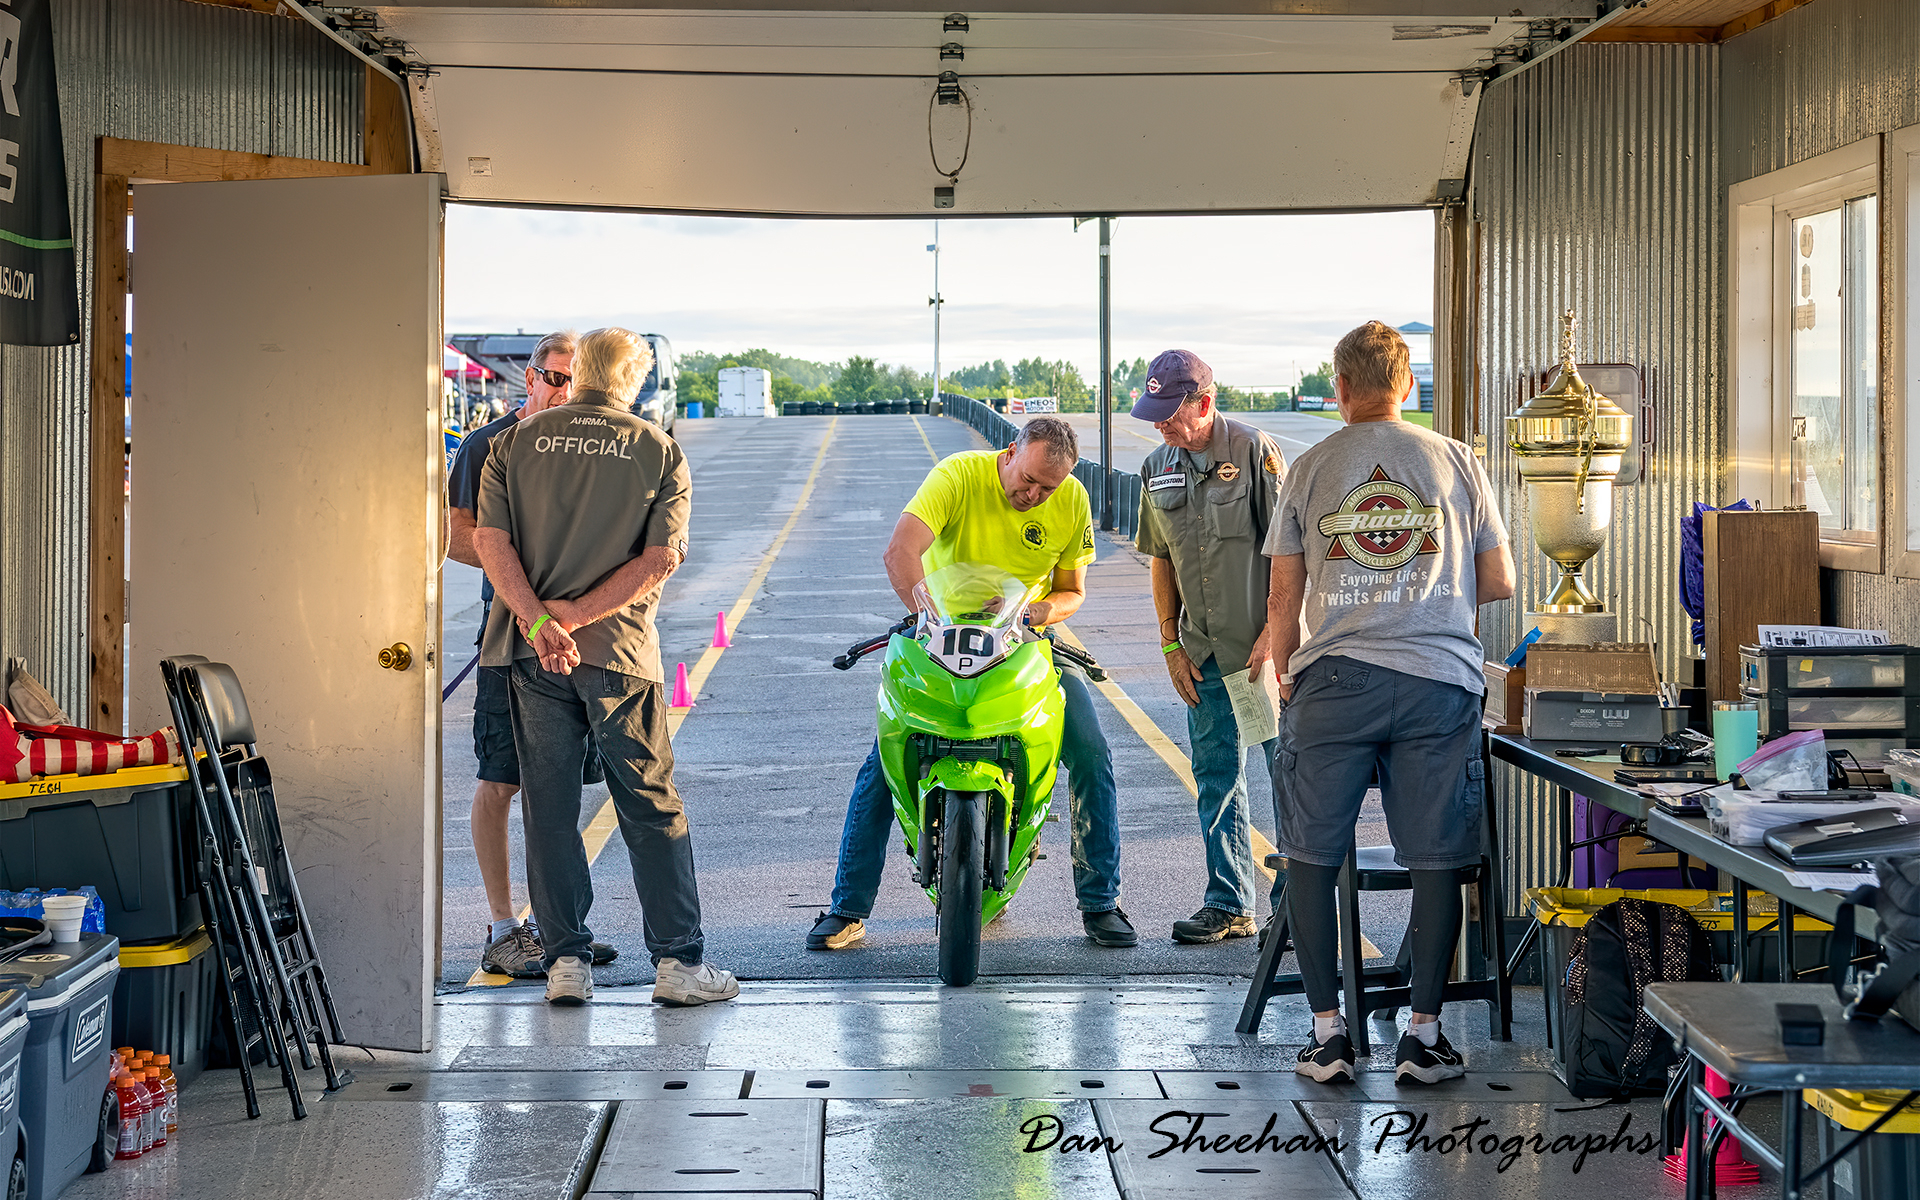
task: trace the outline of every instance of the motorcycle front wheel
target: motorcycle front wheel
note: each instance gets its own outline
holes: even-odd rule
[[[986,793],[947,791],[940,843],[940,868],[937,909],[939,977],[950,986],[966,986],[978,978],[981,935],[981,909],[986,848]]]

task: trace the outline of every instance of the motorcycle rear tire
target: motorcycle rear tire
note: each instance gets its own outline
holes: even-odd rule
[[[947,792],[939,847],[941,856],[937,911],[939,975],[943,983],[953,986],[969,986],[978,976],[982,928],[981,915],[986,848],[985,832],[987,799],[985,792]]]

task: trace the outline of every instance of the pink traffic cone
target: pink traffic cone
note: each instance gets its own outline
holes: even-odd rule
[[[1715,1155],[1713,1168],[1715,1183],[1722,1185],[1738,1185],[1758,1183],[1760,1179],[1759,1166],[1745,1161],[1740,1143],[1732,1135],[1723,1139]],[[1663,1163],[1664,1172],[1672,1178],[1684,1180],[1687,1147],[1684,1143],[1680,1153],[1666,1156]],[[1706,1069],[1704,1073],[1706,1090],[1718,1098],[1724,1099],[1732,1090],[1724,1079],[1711,1069]],[[1704,1124],[1705,1131],[1711,1133],[1716,1124],[1716,1119],[1708,1116]]]
[[[678,665],[675,683],[670,706],[678,708],[689,708],[694,706],[694,701],[690,692],[687,667],[683,661]]]
[[[731,648],[731,642],[727,632],[725,613],[716,613],[716,624],[714,636],[711,644],[712,648]]]

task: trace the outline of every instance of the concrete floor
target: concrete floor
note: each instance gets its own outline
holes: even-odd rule
[[[261,1076],[264,1116],[246,1121],[234,1072],[209,1073],[183,1092],[182,1132],[167,1149],[76,1182],[69,1199],[275,1197],[303,1200],[726,1194],[727,1170],[768,1185],[795,1174],[809,1182],[789,1194],[934,1200],[988,1197],[1471,1197],[1668,1195],[1657,1151],[1597,1153],[1574,1170],[1577,1153],[1497,1155],[1421,1148],[1402,1132],[1425,1115],[1429,1137],[1479,1119],[1478,1133],[1521,1138],[1649,1133],[1657,1128],[1658,1101],[1599,1107],[1571,1100],[1548,1073],[1538,992],[1520,992],[1513,1043],[1488,1043],[1480,1004],[1449,1011],[1447,1028],[1472,1067],[1467,1078],[1428,1089],[1395,1089],[1390,1049],[1379,1049],[1358,1084],[1323,1088],[1285,1070],[1307,1024],[1301,1000],[1278,1001],[1258,1039],[1233,1033],[1243,985],[1210,977],[998,979],[960,990],[922,982],[790,982],[747,987],[736,1002],[693,1011],[656,1009],[643,988],[603,988],[587,1009],[552,1009],[525,991],[470,990],[438,1001],[436,1049],[422,1056],[349,1047],[339,1055],[357,1079],[337,1094],[320,1097],[317,1073],[307,1078],[311,1116],[295,1123],[270,1075]],[[1194,1114],[1206,1114],[1198,1136],[1273,1133],[1282,1150],[1211,1153],[1194,1146],[1153,1157],[1193,1129]],[[733,1114],[754,1136],[730,1139],[704,1114]],[[1317,1134],[1339,1147],[1310,1148]]]
[[[1098,702],[1121,782],[1126,904],[1144,937],[1135,951],[1097,951],[1079,935],[1062,826],[1011,912],[987,933],[981,982],[964,990],[933,983],[932,909],[891,861],[868,942],[843,954],[806,953],[800,940],[827,897],[849,781],[872,735],[873,673],[831,671],[831,653],[885,626],[896,607],[877,562],[894,517],[935,457],[980,444],[968,428],[941,418],[689,422],[680,428],[697,489],[692,558],[671,584],[661,627],[668,665],[700,660],[718,611],[731,609],[763,562],[766,577],[675,738],[679,780],[694,820],[711,957],[746,980],[738,1001],[695,1011],[655,1008],[626,858],[616,837],[595,862],[595,932],[628,952],[598,975],[594,1004],[570,1011],[545,1006],[538,985],[470,986],[486,915],[465,824],[472,783],[470,682],[446,704],[446,883],[443,980],[431,1053],[342,1049],[356,1082],[325,1098],[316,1072],[305,1079],[311,1116],[295,1123],[271,1070],[259,1073],[264,1116],[246,1120],[234,1071],[207,1074],[183,1092],[182,1134],[165,1151],[75,1183],[68,1197],[348,1200],[673,1194],[934,1198],[1412,1197],[1667,1195],[1656,1152],[1514,1157],[1413,1150],[1394,1131],[1425,1115],[1430,1137],[1477,1119],[1503,1138],[1652,1130],[1657,1102],[1595,1108],[1571,1100],[1550,1074],[1539,992],[1519,990],[1512,1043],[1489,1043],[1483,1004],[1450,1007],[1446,1027],[1472,1068],[1467,1079],[1402,1095],[1391,1082],[1393,1031],[1375,1025],[1376,1053],[1358,1085],[1323,1089],[1289,1071],[1309,1017],[1299,997],[1276,1000],[1258,1038],[1233,1032],[1255,952],[1250,941],[1175,947],[1165,927],[1198,906],[1203,875],[1191,798],[1172,769],[1105,696]],[[1153,726],[1184,747],[1184,712],[1163,675],[1141,561],[1125,543],[1102,538],[1087,605],[1071,624]],[[1203,1135],[1272,1133],[1284,1149],[1242,1154],[1160,1150],[1193,1125],[1205,1113]],[[446,646],[463,646],[478,616],[477,573],[449,565]],[[1391,955],[1405,920],[1403,897],[1368,896],[1362,932]],[[819,462],[815,489],[776,559],[765,558]],[[1256,824],[1273,834],[1263,772],[1254,769]],[[1363,843],[1386,841],[1375,806],[1362,823]],[[585,821],[606,793],[590,788]]]

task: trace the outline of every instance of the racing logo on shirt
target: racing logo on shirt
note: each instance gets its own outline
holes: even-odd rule
[[[1419,554],[1439,553],[1440,547],[1432,534],[1444,526],[1444,514],[1436,507],[1427,506],[1413,490],[1392,481],[1378,465],[1368,480],[1348,493],[1337,511],[1320,519],[1317,527],[1322,535],[1334,540],[1326,556],[1330,559],[1348,559],[1374,570],[1391,571],[1406,565]]]
[[[1024,543],[1029,547],[1035,549],[1043,549],[1045,542],[1045,531],[1043,526],[1035,521],[1027,521],[1022,528],[1022,535]]]

